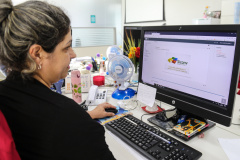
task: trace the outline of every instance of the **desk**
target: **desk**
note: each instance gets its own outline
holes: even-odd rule
[[[203,154],[200,160],[227,160],[228,158],[227,156],[220,145],[218,141],[218,138],[232,139],[240,139],[240,126],[235,126],[227,127],[229,128],[220,125],[216,125],[216,126],[204,132],[205,136],[202,138],[195,137],[191,140],[187,142],[183,141],[177,137],[173,137],[184,143],[194,148],[199,151]],[[120,143],[110,134],[107,132],[105,133],[106,139],[106,141],[109,146],[110,149],[117,160],[137,160],[133,154]],[[107,87],[108,91],[107,101],[112,104],[115,105],[117,104],[118,100],[116,100],[111,97],[111,93],[116,89],[112,88],[108,88]],[[146,113],[139,107],[138,106],[135,110],[131,111],[135,117],[141,119],[141,116]],[[145,115],[147,116],[143,116],[143,121],[149,124],[151,124],[146,119],[154,115]],[[236,104],[240,104],[240,96],[237,96],[235,105]],[[84,101],[87,97],[87,93],[83,93],[82,96]],[[90,106],[89,109],[90,110],[94,109],[94,106]],[[67,97],[71,97],[71,94],[66,94]],[[236,112],[236,116],[239,116],[239,112]],[[236,111],[239,107],[235,107]],[[166,133],[163,129],[161,131]]]
[[[240,95],[236,94],[235,99],[234,109],[233,114],[232,123],[236,124],[240,124]],[[231,125],[230,127],[226,127],[222,125],[218,124],[217,125],[217,126],[223,129],[231,132],[240,136],[240,125]]]

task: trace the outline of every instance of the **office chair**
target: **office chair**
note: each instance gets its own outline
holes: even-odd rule
[[[3,114],[0,109],[0,159],[3,160],[21,160],[19,155],[16,149],[14,141],[12,135],[11,131],[5,118]]]

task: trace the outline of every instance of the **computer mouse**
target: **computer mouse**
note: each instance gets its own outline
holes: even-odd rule
[[[113,108],[105,108],[106,113],[107,112],[111,112],[115,114],[119,111],[118,110]]]

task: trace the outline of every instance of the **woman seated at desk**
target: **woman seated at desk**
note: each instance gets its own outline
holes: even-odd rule
[[[104,132],[104,128],[93,119],[109,116],[113,116],[115,114],[105,112],[105,108],[116,108],[107,103],[97,106],[95,110],[87,112],[82,109],[75,101],[50,90],[50,85],[61,79],[66,77],[69,69],[70,60],[76,56],[71,47],[72,40],[70,26],[70,20],[60,8],[42,1],[28,1],[13,7],[11,0],[0,0],[0,63],[5,66],[8,72],[6,80],[0,82],[0,109],[3,113],[11,130],[18,151],[21,159],[37,160],[58,159],[56,160],[67,159],[71,160],[76,159],[101,159],[108,160],[114,158],[105,141]]]

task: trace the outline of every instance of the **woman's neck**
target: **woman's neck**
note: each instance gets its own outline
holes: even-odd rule
[[[34,78],[49,88],[51,87],[51,84],[46,82],[40,75],[37,74],[32,77]]]

